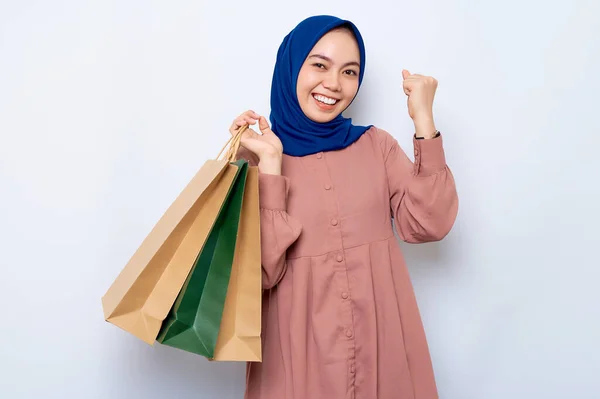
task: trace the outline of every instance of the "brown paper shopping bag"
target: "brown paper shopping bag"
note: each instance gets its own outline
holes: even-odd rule
[[[258,171],[256,167],[249,167],[244,195],[235,253],[222,318],[214,356],[213,361],[262,361],[261,336],[262,275],[261,256],[259,200],[258,181]]]
[[[213,225],[236,176],[236,166],[230,164],[234,159],[244,129],[240,129],[239,134],[228,141],[215,161],[208,159],[163,215],[133,255],[102,298],[102,303],[105,320],[113,324],[152,345],[160,331],[161,325],[174,303]],[[218,159],[228,145],[230,146],[223,159]]]

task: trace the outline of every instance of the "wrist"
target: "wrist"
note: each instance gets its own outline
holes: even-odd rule
[[[437,131],[432,115],[428,115],[414,119],[415,133],[416,137],[430,138],[434,137]]]
[[[272,155],[270,156],[262,157],[259,161],[258,166],[259,172],[266,174],[277,175],[281,175],[282,156]]]

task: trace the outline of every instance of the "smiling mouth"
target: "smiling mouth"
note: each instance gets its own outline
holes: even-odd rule
[[[332,106],[338,103],[340,101],[337,99],[331,98],[323,95],[317,94],[313,94],[313,98],[320,104],[327,106]]]

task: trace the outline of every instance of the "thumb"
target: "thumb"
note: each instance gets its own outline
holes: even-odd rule
[[[405,79],[409,77],[411,75],[409,71],[405,69],[403,69],[402,72],[403,79]]]
[[[269,125],[265,117],[263,116],[261,116],[259,120],[259,127],[262,133],[265,134],[273,134],[272,130],[271,130]]]

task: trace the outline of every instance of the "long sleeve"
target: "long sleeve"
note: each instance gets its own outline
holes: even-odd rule
[[[454,177],[446,162],[443,146],[443,137],[439,135],[435,138],[423,140],[413,138],[415,161],[411,161],[393,137],[383,130],[379,130],[380,143],[383,151],[390,193],[390,206],[397,232],[402,240],[409,243],[422,243],[442,240],[449,232],[454,224],[458,211],[458,197]]]
[[[288,249],[300,236],[302,229],[301,224],[287,213],[287,202],[289,190],[289,177],[259,173],[259,192],[260,214],[262,278],[262,285],[265,290],[274,287],[284,275],[287,269],[286,254]],[[247,159],[252,166],[256,166],[258,161],[253,154],[240,147],[238,158]]]
[[[289,180],[286,176],[259,174],[260,217],[261,225],[261,247],[263,271],[263,289],[269,289],[280,281],[287,269],[286,254],[287,249],[297,240],[302,230],[301,224],[287,213],[287,198],[289,190]]]

